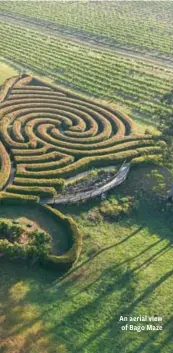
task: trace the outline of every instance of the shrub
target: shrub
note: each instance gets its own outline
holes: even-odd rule
[[[104,217],[109,219],[112,220],[117,220],[121,218],[121,217],[125,215],[129,215],[132,211],[133,207],[133,201],[134,201],[132,197],[125,197],[127,198],[122,198],[118,200],[115,199],[108,201],[107,200],[101,203],[99,209],[101,213]]]
[[[10,242],[14,242],[19,240],[21,236],[23,231],[22,231],[21,227],[14,225],[11,226],[9,223],[3,221],[1,222],[0,223],[0,238],[2,239],[6,239],[10,241]]]
[[[11,164],[9,156],[4,146],[3,145],[1,141],[0,144],[0,191],[2,190],[8,181],[10,174],[11,168]]]

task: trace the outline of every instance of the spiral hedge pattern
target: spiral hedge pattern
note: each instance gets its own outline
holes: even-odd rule
[[[150,135],[140,135],[136,133],[134,122],[127,116],[107,106],[85,98],[72,92],[44,82],[32,76],[23,75],[7,80],[1,90],[0,97],[0,135],[1,139],[0,152],[1,169],[0,174],[0,185],[1,191],[9,178],[11,166],[9,158],[13,161],[16,168],[12,183],[8,185],[7,192],[40,195],[53,195],[63,184],[63,178],[69,177],[94,166],[103,166],[149,154],[160,153],[161,148]]]

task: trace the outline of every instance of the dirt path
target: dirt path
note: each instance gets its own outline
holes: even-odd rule
[[[60,37],[78,42],[84,45],[88,45],[93,47],[96,49],[100,49],[111,52],[114,52],[115,54],[142,61],[149,62],[156,65],[161,66],[173,68],[173,55],[169,55],[166,57],[161,57],[162,54],[159,54],[154,51],[145,53],[140,52],[137,48],[133,50],[130,48],[121,48],[117,47],[115,41],[100,35],[96,35],[92,33],[70,28],[71,27],[58,26],[54,23],[46,20],[39,19],[26,17],[22,15],[12,13],[4,12],[0,12],[0,20],[6,22],[6,23],[10,22],[14,24],[36,30],[42,33],[48,34],[56,37]]]

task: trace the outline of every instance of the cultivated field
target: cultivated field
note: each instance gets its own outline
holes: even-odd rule
[[[15,63],[19,64],[35,73],[51,78],[56,82],[78,90],[87,94],[120,104],[126,108],[130,108],[131,112],[135,115],[137,114],[151,121],[153,120],[153,113],[160,105],[160,96],[171,89],[173,75],[173,71],[172,67],[165,67],[156,63],[147,62],[133,58],[128,58],[110,51],[85,44],[70,41],[63,37],[57,37],[48,33],[41,33],[35,30],[9,23],[4,20],[0,24],[0,54]]]
[[[47,25],[52,24],[56,25],[60,32],[66,34],[72,34],[79,38],[89,39],[111,46],[130,50],[142,53],[150,53],[154,56],[169,59],[169,55],[173,53],[172,42],[173,20],[173,6],[171,1],[144,1],[135,2],[131,1],[87,2],[80,1],[76,2],[69,2],[43,1],[39,3],[25,2],[22,6],[20,1],[13,2],[7,1],[1,1],[0,6],[2,14],[7,13],[12,15],[17,14],[24,15],[24,19],[29,18],[40,20],[48,20]]]

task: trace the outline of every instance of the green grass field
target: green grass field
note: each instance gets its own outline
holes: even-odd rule
[[[12,77],[10,76],[15,76],[17,74],[17,70],[13,69],[13,67],[1,61],[0,62],[0,85],[2,85],[6,79]]]
[[[28,267],[24,265],[1,261],[1,340],[0,347],[2,353],[24,352],[29,353],[99,353],[125,353],[172,353],[172,336],[171,332],[172,306],[171,298],[172,290],[172,223],[157,206],[148,199],[130,217],[126,217],[118,222],[110,222],[103,219],[91,221],[89,215],[95,211],[99,204],[96,200],[93,204],[80,207],[66,208],[66,212],[74,217],[84,235],[83,240],[83,251],[79,263],[64,278],[56,273],[52,273],[35,266]],[[122,332],[119,321],[121,315],[128,316],[151,315],[158,315],[163,317],[163,331],[135,332]],[[140,181],[137,185],[136,170],[132,171],[127,182],[113,193],[111,197],[132,195],[133,190],[132,184],[136,185],[135,189],[138,194],[146,180],[146,174],[150,173],[152,168],[142,168],[138,170]],[[97,246],[99,250],[93,257],[89,255],[91,248]],[[149,178],[148,188],[152,188],[152,182]]]

